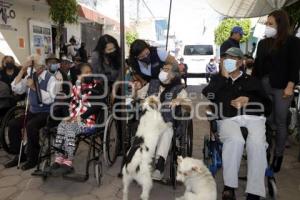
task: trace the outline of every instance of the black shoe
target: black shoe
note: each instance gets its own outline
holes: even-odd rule
[[[34,168],[35,166],[36,168],[37,163],[38,162],[28,161],[20,168],[24,171]]]
[[[4,165],[5,168],[9,168],[16,167],[18,164],[19,156],[18,155],[16,156],[11,160]],[[25,162],[26,160],[25,156],[22,156],[21,158],[21,162]]]
[[[260,200],[260,196],[248,193],[246,200]]]
[[[61,165],[62,173],[64,175],[66,175],[74,172],[74,168],[71,166],[64,164]]]
[[[279,172],[280,171],[283,160],[283,156],[275,156],[272,163],[272,168],[275,173]]]
[[[222,194],[222,200],[236,200],[234,188],[232,188],[225,186],[225,187]]]

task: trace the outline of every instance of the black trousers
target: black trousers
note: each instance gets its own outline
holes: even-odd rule
[[[27,137],[28,142],[27,145],[27,157],[29,161],[37,162],[40,147],[39,142],[39,130],[45,126],[47,122],[47,119],[49,115],[49,113],[34,113],[28,112],[26,123]],[[23,127],[24,120],[24,116],[22,116],[22,117],[14,119],[11,120],[8,125],[9,130],[8,135],[10,143],[10,149],[13,154],[19,154],[21,141],[22,139],[22,135],[21,131]]]

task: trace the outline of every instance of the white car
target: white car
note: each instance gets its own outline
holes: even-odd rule
[[[206,73],[206,65],[209,63],[210,59],[214,58],[215,56],[214,45],[208,44],[192,44],[188,45],[184,45],[182,54],[184,59],[184,61],[188,66],[188,74],[202,74]]]

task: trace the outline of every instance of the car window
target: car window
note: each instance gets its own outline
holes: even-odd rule
[[[213,55],[213,46],[211,45],[186,45],[184,49],[184,55]]]

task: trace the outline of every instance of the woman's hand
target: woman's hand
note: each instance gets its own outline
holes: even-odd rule
[[[284,89],[283,94],[283,98],[287,98],[293,95],[294,93],[294,83],[290,82],[289,82],[286,88]]]
[[[180,105],[182,103],[182,99],[176,98],[177,99],[173,99],[170,104],[171,109],[172,108],[176,108],[175,107]]]
[[[239,97],[231,101],[231,106],[236,107],[234,108],[239,109],[247,105],[249,101],[249,97],[248,97],[243,96]]]

